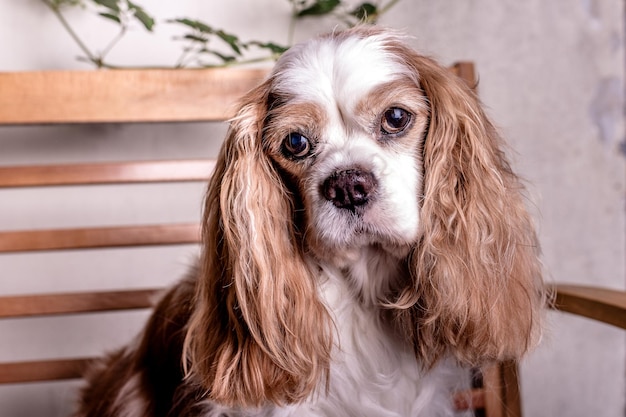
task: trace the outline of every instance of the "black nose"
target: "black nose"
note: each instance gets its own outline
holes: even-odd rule
[[[356,207],[366,204],[370,199],[377,186],[376,180],[373,175],[369,172],[356,169],[349,169],[351,170],[338,171],[334,173],[325,180],[323,184],[323,194],[326,199],[331,202],[337,207],[354,211]]]

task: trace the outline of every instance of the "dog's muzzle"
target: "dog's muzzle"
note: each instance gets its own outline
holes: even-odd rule
[[[347,170],[337,171],[330,175],[324,182],[322,188],[322,193],[325,199],[333,203],[336,207],[354,212],[356,209],[365,205],[370,201],[377,187],[377,180],[371,172],[358,169],[349,169]]]

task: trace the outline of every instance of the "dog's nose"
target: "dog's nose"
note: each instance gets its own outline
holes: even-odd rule
[[[369,172],[356,169],[349,169],[351,170],[338,171],[334,173],[325,180],[323,184],[323,194],[326,199],[331,202],[337,207],[354,211],[356,207],[364,205],[370,200],[371,196],[377,185],[375,177]]]

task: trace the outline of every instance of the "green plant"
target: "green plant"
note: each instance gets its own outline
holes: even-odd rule
[[[121,68],[105,60],[109,53],[127,33],[130,26],[137,25],[152,33],[158,24],[149,12],[141,6],[129,0],[41,0],[52,11],[83,53],[78,59],[92,64],[98,68]],[[175,25],[181,28],[182,34],[173,39],[182,43],[182,53],[172,67],[177,68],[226,66],[264,60],[274,60],[289,47],[272,41],[243,41],[236,35],[214,27],[196,19],[184,17],[167,19],[163,23]],[[289,26],[288,43],[292,43],[296,24],[299,20],[313,18],[333,18],[348,27],[361,23],[372,24],[383,14],[396,4],[399,0],[377,0],[350,5],[341,0],[286,0],[291,3],[292,13]],[[101,17],[115,24],[118,28],[117,32],[100,52],[93,52],[81,38],[66,18],[64,13],[67,8],[80,7]],[[252,50],[256,50],[256,57],[250,58]]]

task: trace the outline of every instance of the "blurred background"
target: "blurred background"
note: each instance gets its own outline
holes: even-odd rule
[[[530,207],[537,221],[548,280],[625,289],[625,173],[624,75],[625,63],[624,2],[619,0],[436,0],[400,0],[378,23],[408,32],[415,48],[447,65],[463,59],[475,63],[479,78],[479,94],[510,146],[509,154],[515,168],[528,182]],[[626,339],[620,330],[550,311],[549,328],[540,347],[521,364],[523,408],[526,416],[626,416]],[[44,163],[215,157],[225,130],[224,124],[189,124],[20,127],[0,127],[0,164]],[[38,190],[7,190],[0,192],[0,228],[65,227],[99,224],[129,224],[162,221],[193,221],[198,218],[204,185],[136,186],[122,190],[111,187],[97,194],[54,187]],[[193,245],[130,250],[111,250],[0,256],[0,294],[148,286],[171,283],[181,276],[198,251]],[[143,0],[142,6],[156,18],[152,34],[136,23],[106,57],[110,63],[128,66],[171,66],[180,58],[181,44],[171,39],[181,31],[163,20],[189,16],[238,35],[241,39],[290,43],[291,4],[286,0],[173,1]],[[0,359],[38,359],[42,354],[55,356],[94,355],[125,343],[136,334],[147,313],[112,313],[95,323],[82,316],[61,322],[54,319],[6,320],[0,324]],[[82,52],[42,0],[0,0],[0,72],[64,69],[90,69],[94,66],[76,59]],[[77,384],[64,382],[0,387],[0,416],[69,416]],[[102,52],[118,31],[115,23],[73,7],[65,15],[87,46]],[[302,19],[292,33],[295,42],[342,25],[336,19]]]

